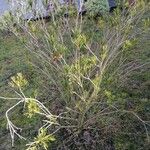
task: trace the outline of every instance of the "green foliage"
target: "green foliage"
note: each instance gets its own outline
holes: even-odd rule
[[[17,76],[13,77],[11,77],[12,82],[10,82],[10,85],[13,87],[19,87],[20,88],[26,86],[28,82],[27,81],[23,76],[22,73],[17,73]]]
[[[55,140],[54,136],[50,135],[47,135],[47,133],[46,129],[40,129],[37,137],[35,138],[33,144],[32,142],[28,149],[26,150],[41,150],[39,149],[44,148],[46,150],[48,150],[48,147],[49,143],[55,141]]]
[[[27,99],[26,106],[27,104],[26,108],[27,106],[27,111],[26,115],[30,118],[37,113],[41,112],[40,111],[40,109],[38,105],[34,100],[30,99],[28,101]]]
[[[80,75],[78,76],[88,74],[88,70],[89,72],[92,68],[93,67],[97,64],[97,60],[94,56],[88,57],[90,56],[82,56],[77,60],[70,66],[65,66],[65,70],[68,75],[70,74],[70,75],[74,74],[75,75]]]
[[[94,14],[103,13],[101,14],[108,12],[109,10],[109,5],[107,0],[99,0],[101,1],[97,0],[88,0],[85,5],[88,12],[92,14],[90,15],[96,15]]]
[[[0,28],[1,30],[5,28],[7,26],[13,23],[14,19],[11,13],[10,12],[6,12],[3,16],[0,17]]]
[[[87,43],[86,36],[79,33],[80,34],[77,34],[75,39],[74,40],[75,45],[80,49],[80,48],[84,47]]]

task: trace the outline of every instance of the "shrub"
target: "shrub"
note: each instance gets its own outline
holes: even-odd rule
[[[148,7],[141,1],[134,8],[130,9],[127,15],[122,14],[121,10],[116,10],[113,15],[108,14],[98,18],[97,22],[87,16],[83,17],[78,14],[74,14],[65,18],[52,11],[50,15],[52,18],[50,22],[46,22],[42,19],[36,22],[25,21],[21,20],[15,20],[15,26],[12,25],[13,22],[7,17],[11,31],[16,35],[31,53],[33,57],[32,62],[35,66],[43,75],[47,77],[47,81],[54,87],[54,91],[57,95],[57,99],[54,103],[60,107],[53,109],[53,102],[46,102],[45,106],[43,102],[38,100],[38,97],[30,98],[26,97],[25,93],[22,88],[22,85],[28,82],[24,79],[22,74],[18,74],[18,76],[13,78],[13,85],[19,94],[18,102],[5,113],[13,144],[15,135],[22,139],[26,139],[17,132],[20,128],[16,127],[9,118],[10,111],[22,103],[27,116],[32,118],[35,114],[41,116],[42,123],[37,136],[28,146],[28,150],[34,150],[43,148],[47,149],[50,142],[54,142],[51,146],[59,149],[106,149],[114,146],[113,139],[122,128],[123,116],[128,120],[128,113],[135,117],[135,120],[140,122],[144,128],[146,134],[143,136],[149,138],[147,126],[149,125],[146,121],[139,117],[137,113],[129,109],[125,109],[125,101],[128,95],[120,89],[123,86],[128,73],[135,69],[139,68],[145,64],[137,63],[137,66],[133,65],[130,59],[134,52],[133,47],[136,43],[138,24]],[[99,10],[99,4],[97,9],[89,5],[90,11]],[[7,27],[6,19],[2,23],[6,29]],[[93,4],[93,1],[88,2]]]

